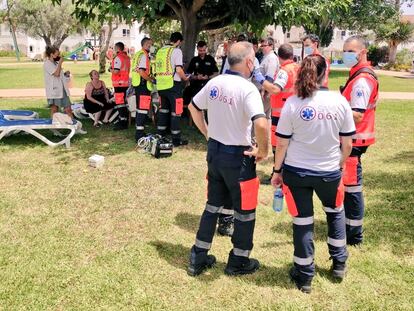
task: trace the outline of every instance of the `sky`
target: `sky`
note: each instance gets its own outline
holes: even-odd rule
[[[413,3],[410,8],[409,6],[408,8],[408,4],[406,3],[402,6],[403,14],[404,15],[414,15],[414,1]]]

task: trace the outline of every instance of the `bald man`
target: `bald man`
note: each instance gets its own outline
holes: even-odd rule
[[[375,114],[378,97],[378,90],[379,88],[378,79],[370,64],[367,59],[367,43],[361,36],[352,36],[345,41],[343,49],[343,60],[345,65],[350,68],[350,74],[345,86],[341,88],[341,93],[348,101],[353,111],[353,115],[356,128],[356,133],[353,137],[353,147],[350,158],[346,161],[343,176],[343,180],[345,187],[345,196],[344,205],[346,218],[347,242],[350,245],[360,245],[363,241],[363,230],[364,202],[362,188],[362,172],[361,157],[375,141]]]

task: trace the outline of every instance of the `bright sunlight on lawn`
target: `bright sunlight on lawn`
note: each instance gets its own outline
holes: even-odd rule
[[[378,108],[378,141],[364,157],[366,206],[365,231],[366,242],[361,249],[350,248],[349,272],[343,283],[333,284],[328,271],[330,264],[326,243],[327,232],[324,214],[318,202],[316,211],[315,238],[317,273],[311,295],[301,294],[289,281],[287,273],[292,260],[291,220],[286,211],[278,215],[271,210],[272,190],[270,186],[261,186],[260,193],[253,256],[261,261],[262,267],[255,275],[237,278],[228,277],[222,274],[231,244],[227,237],[215,237],[212,253],[217,256],[218,264],[205,275],[195,278],[188,277],[185,270],[206,196],[205,171],[205,142],[195,129],[185,129],[185,135],[190,138],[190,145],[177,151],[171,158],[157,160],[134,149],[133,130],[116,134],[108,128],[93,129],[89,121],[84,122],[89,135],[75,137],[69,150],[63,148],[51,149],[34,138],[24,135],[3,139],[0,144],[0,306],[6,310],[74,310],[97,309],[126,310],[412,310],[414,303],[414,209],[414,138],[414,103],[407,101],[382,101]],[[37,110],[44,116],[49,116],[42,100],[0,100],[0,108],[22,108]],[[87,166],[87,158],[95,152],[106,157],[104,168],[97,170]],[[271,165],[258,165],[259,174],[269,173]]]

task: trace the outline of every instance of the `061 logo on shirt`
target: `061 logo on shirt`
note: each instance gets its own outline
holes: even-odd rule
[[[209,97],[212,101],[213,100],[217,99],[220,95],[220,93],[218,87],[214,86],[213,86],[210,91]]]
[[[220,94],[218,87],[214,86],[210,89],[209,98],[212,100],[218,100],[226,104],[232,105],[234,100],[233,98],[223,94]]]
[[[337,113],[333,113],[322,111],[316,111],[315,107],[309,106],[304,106],[300,111],[300,117],[305,121],[310,121],[316,118],[319,120],[336,120],[338,119],[338,115]]]

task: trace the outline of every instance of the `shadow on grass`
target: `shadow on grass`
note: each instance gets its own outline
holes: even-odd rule
[[[164,259],[168,264],[183,271],[183,273],[186,273],[189,262],[190,248],[184,246],[180,244],[175,244],[163,241],[156,240],[149,243],[149,245],[154,246],[158,253],[160,257]],[[196,278],[199,281],[205,282],[209,282],[213,281],[222,275],[225,265],[225,263],[217,262],[213,268],[208,270]]]
[[[316,265],[315,271],[316,269],[316,274],[319,274],[319,276],[328,280],[333,283],[340,283],[343,281],[339,279],[333,277],[332,272],[330,268],[329,269],[320,267],[321,266]]]
[[[189,214],[191,213],[183,212],[179,212],[175,217],[175,224],[182,229],[188,231],[188,232],[196,234],[199,224],[201,215]]]
[[[412,165],[414,164],[414,151],[402,151],[393,156],[391,159],[384,160],[383,163],[387,163],[391,162],[395,163],[396,162]]]
[[[288,264],[282,267],[274,267],[263,265],[260,268],[257,272],[251,275],[240,276],[241,281],[255,284],[261,287],[277,286],[285,288],[292,288],[295,286],[289,281],[288,272],[291,265]],[[170,265],[186,272],[189,260],[190,248],[184,246],[180,244],[175,244],[159,240],[148,243],[156,249],[160,257],[164,259]],[[223,275],[226,263],[221,262],[217,262],[213,268],[208,270],[204,273],[196,277],[197,280],[203,282],[210,282],[215,280]]]
[[[317,241],[326,241],[327,239],[328,230],[327,223],[325,220],[315,219],[314,222],[314,240]],[[285,234],[288,236],[293,237],[292,224],[292,222],[282,222],[275,225],[271,228],[272,232],[283,234]]]
[[[251,275],[240,276],[240,280],[244,282],[248,282],[260,287],[275,287],[275,286],[288,289],[295,288],[295,285],[290,281],[289,274],[289,269],[291,268],[291,264],[287,264],[283,266],[279,267],[269,266],[260,264],[261,265],[258,271]]]

